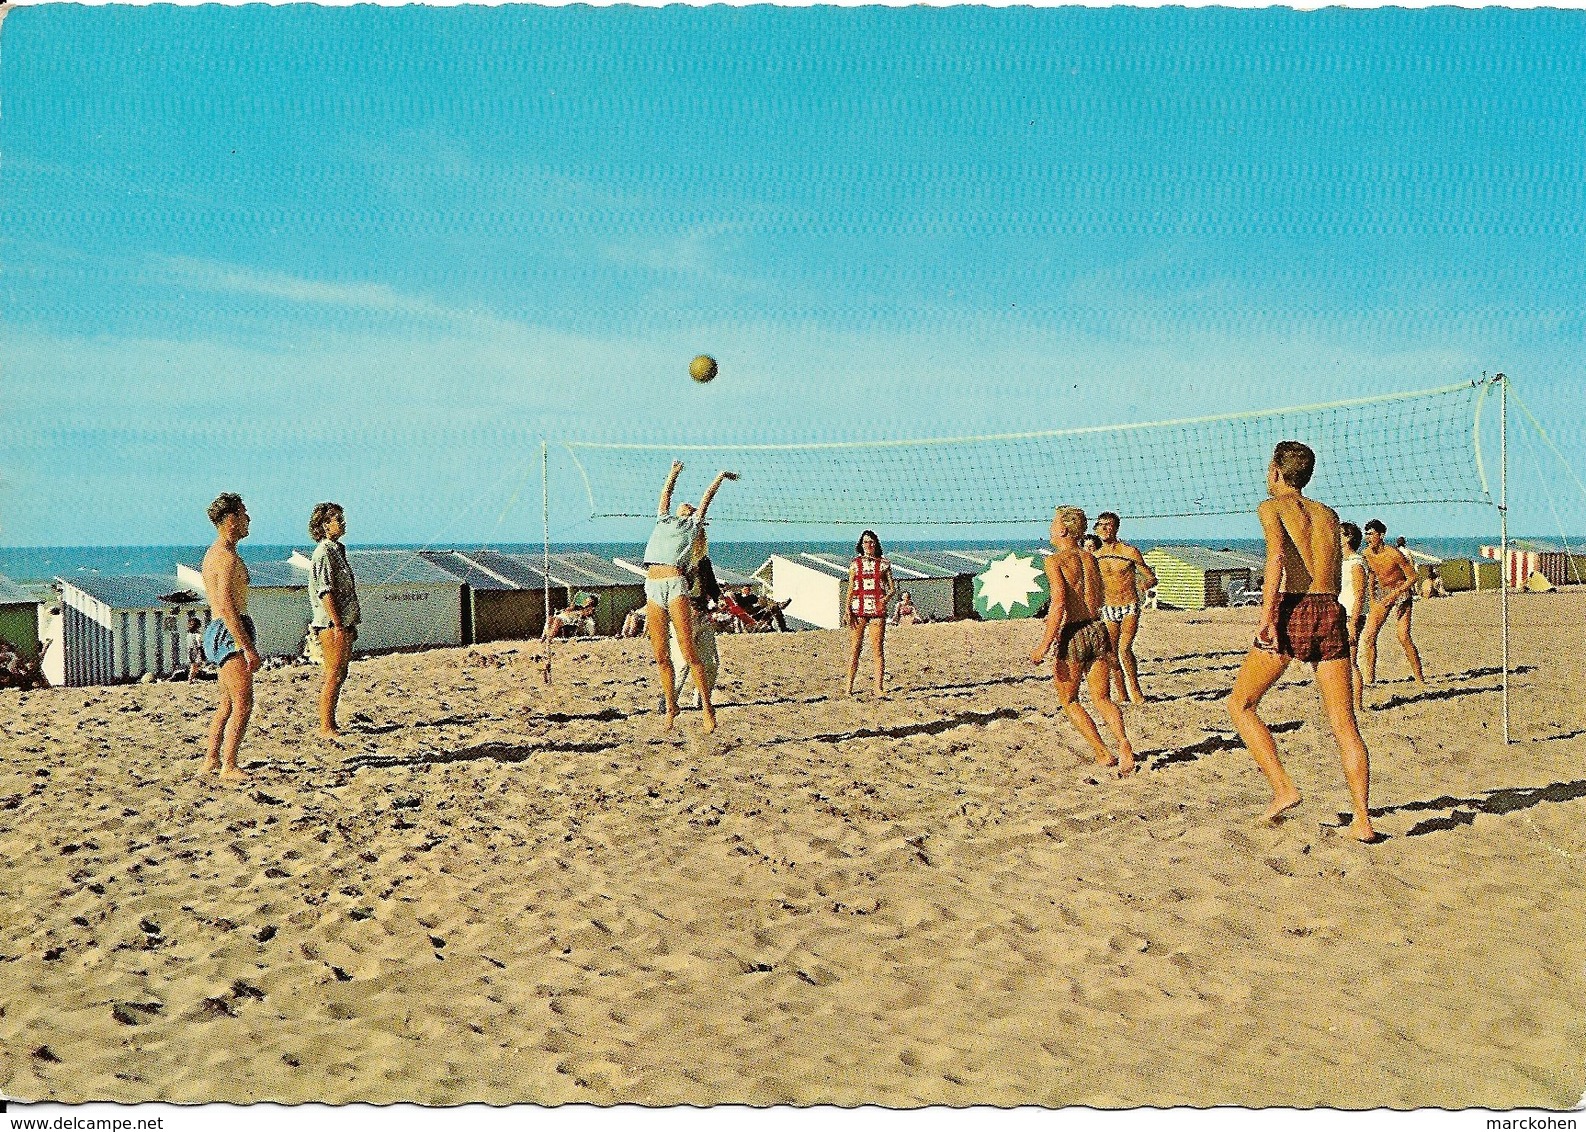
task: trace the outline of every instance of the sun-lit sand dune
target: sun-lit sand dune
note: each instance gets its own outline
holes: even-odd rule
[[[838,696],[843,641],[835,632],[723,638],[720,732],[703,741],[693,712],[675,736],[660,733],[643,641],[569,643],[546,688],[526,642],[356,661],[344,698],[345,746],[311,739],[316,670],[262,673],[241,790],[196,776],[213,683],[5,693],[0,796],[0,1087],[10,1096],[59,1100],[785,1103],[1571,1107],[1586,1088],[1586,882],[1586,710],[1578,636],[1586,594],[1516,597],[1514,746],[1500,744],[1495,596],[1463,596],[1416,606],[1430,686],[1417,690],[1390,635],[1364,720],[1383,845],[1363,848],[1334,831],[1350,803],[1306,668],[1296,667],[1265,705],[1305,802],[1279,827],[1255,824],[1269,792],[1227,723],[1226,693],[1254,627],[1254,610],[1147,615],[1139,646],[1149,703],[1125,713],[1147,770],[1122,783],[1091,768],[1028,655],[1034,623],[925,625],[892,633],[888,697]]]

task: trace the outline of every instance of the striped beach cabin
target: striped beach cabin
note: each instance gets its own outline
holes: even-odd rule
[[[308,596],[309,574],[306,568],[288,562],[270,561],[249,563],[248,613],[253,618],[255,627],[255,646],[262,657],[294,657],[302,654],[311,615]],[[200,566],[190,563],[177,563],[176,570],[181,585],[207,599]],[[200,614],[200,619],[207,623],[209,615],[207,611]]]
[[[1198,610],[1229,605],[1228,590],[1230,582],[1247,590],[1259,590],[1265,562],[1257,556],[1243,552],[1184,545],[1156,546],[1142,556],[1157,576],[1156,598],[1159,606],[1184,610]]]
[[[144,575],[123,576],[78,576],[70,579],[58,578],[62,606],[60,683],[69,686],[105,685],[134,680],[149,672],[161,677],[186,666],[185,627],[188,614],[206,615],[206,603],[200,594],[182,585],[176,576]]]
[[[1581,556],[1572,556],[1562,546],[1530,540],[1512,540],[1508,545],[1508,560],[1502,564],[1502,575],[1511,588],[1523,588],[1533,574],[1539,574],[1555,586],[1575,583],[1581,580],[1581,572],[1586,565]],[[1502,547],[1493,545],[1484,545],[1479,548],[1483,559],[1502,562]]]

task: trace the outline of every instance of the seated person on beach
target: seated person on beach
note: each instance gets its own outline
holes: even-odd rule
[[[921,619],[919,614],[912,601],[911,594],[907,591],[902,591],[892,613],[891,620],[893,625],[911,625],[919,623]]]
[[[586,595],[579,601],[553,615],[548,622],[543,636],[548,639],[563,636],[564,629],[569,636],[593,636],[595,631],[594,613],[599,601],[598,595]]]
[[[669,643],[674,622],[678,629],[676,637],[684,659],[689,663],[701,700],[704,734],[713,732],[717,724],[703,667],[695,650],[692,609],[684,570],[690,565],[696,532],[704,526],[707,509],[723,482],[738,479],[735,472],[721,471],[706,490],[697,508],[684,502],[673,515],[671,497],[684,464],[674,461],[659,498],[657,520],[645,547],[646,624],[665,700],[666,730],[672,730],[677,712],[675,667],[671,659]]]
[[[1274,799],[1261,817],[1270,822],[1300,803],[1302,797],[1280,761],[1271,732],[1256,712],[1262,699],[1295,659],[1313,665],[1329,725],[1339,750],[1354,809],[1349,835],[1368,843],[1379,839],[1369,817],[1369,754],[1358,729],[1351,681],[1350,640],[1344,607],[1339,600],[1343,546],[1338,517],[1331,508],[1302,494],[1314,471],[1315,453],[1305,444],[1285,440],[1277,445],[1267,473],[1268,499],[1257,508],[1266,542],[1261,624],[1254,642],[1244,660],[1230,695],[1229,712],[1238,733],[1270,784]]]
[[[0,638],[0,687],[27,689],[43,685],[36,667],[26,660],[17,648],[8,641]]]
[[[1118,539],[1120,520],[1115,512],[1102,512],[1096,520],[1095,533],[1102,547],[1095,553],[1103,584],[1104,598],[1100,614],[1113,644],[1116,662],[1114,672],[1120,695],[1126,694],[1132,704],[1144,703],[1133,646],[1138,631],[1143,591],[1156,585],[1157,579],[1137,548]]]
[[[1097,765],[1117,767],[1120,778],[1134,774],[1134,752],[1126,734],[1122,712],[1110,697],[1112,642],[1100,617],[1104,588],[1095,556],[1080,545],[1088,519],[1078,507],[1058,507],[1051,529],[1051,544],[1055,552],[1044,560],[1051,599],[1041,643],[1029,654],[1033,664],[1040,665],[1056,644],[1053,677],[1062,711],[1090,747]],[[1086,683],[1096,706],[1116,740],[1118,756],[1107,750],[1097,726],[1078,698],[1081,682]]]
[[[263,664],[256,648],[253,620],[246,614],[250,576],[236,545],[249,534],[250,518],[240,495],[228,492],[217,497],[208,509],[208,517],[216,529],[216,538],[201,563],[204,588],[209,600],[212,615],[203,635],[205,660],[218,668],[219,702],[209,731],[204,772],[218,771],[224,781],[244,781],[248,776],[238,767],[238,754],[253,708],[253,675]]]
[[[1364,527],[1366,543],[1361,552],[1369,571],[1368,584],[1369,613],[1361,636],[1360,665],[1365,684],[1375,683],[1378,637],[1390,614],[1395,618],[1397,635],[1416,683],[1424,686],[1421,659],[1411,633],[1414,597],[1418,578],[1415,568],[1406,553],[1385,541],[1386,527],[1380,520],[1372,519]]]
[[[774,625],[779,632],[788,632],[784,611],[791,603],[791,598],[777,603],[768,597],[763,598],[755,594],[751,586],[745,585],[740,587],[736,600],[754,619],[769,626]]]
[[[630,611],[624,621],[620,635],[624,638],[636,638],[645,635],[645,610],[641,608]]]
[[[187,622],[188,660],[188,678],[189,682],[198,680],[205,664],[203,645],[203,623],[197,615],[189,615]]]

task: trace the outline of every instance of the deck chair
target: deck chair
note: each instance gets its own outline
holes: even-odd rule
[[[724,591],[721,600],[722,606],[733,616],[734,632],[761,632],[769,628],[769,618],[762,621],[746,610],[730,592]]]

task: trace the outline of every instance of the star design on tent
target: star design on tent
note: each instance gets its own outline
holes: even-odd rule
[[[1030,596],[1040,592],[1039,579],[1045,576],[1043,570],[1029,557],[1011,553],[1004,558],[991,562],[983,573],[981,593],[988,609],[999,605],[1010,614],[1016,605],[1028,606]]]

